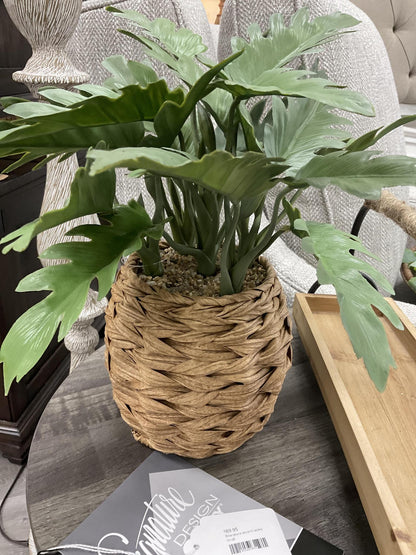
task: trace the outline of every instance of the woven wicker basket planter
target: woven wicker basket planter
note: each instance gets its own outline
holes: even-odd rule
[[[187,297],[150,285],[136,275],[137,258],[132,257],[120,270],[106,314],[106,361],[113,388],[113,394],[123,419],[131,427],[134,437],[142,443],[159,451],[188,457],[201,458],[234,450],[262,429],[271,416],[286,373],[291,365],[291,327],[284,295],[280,284],[271,265],[262,260],[267,269],[267,277],[261,286],[238,294],[220,297]]]

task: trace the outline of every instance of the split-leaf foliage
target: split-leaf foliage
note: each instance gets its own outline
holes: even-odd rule
[[[40,256],[68,261],[39,270],[20,281],[18,291],[45,290],[51,293],[17,320],[0,347],[6,391],[35,365],[58,329],[60,339],[65,336],[81,312],[92,280],[98,280],[100,298],[108,294],[121,257],[137,251],[142,259],[145,273],[162,273],[158,242],[162,236],[179,253],[195,256],[201,275],[220,273],[221,295],[239,292],[248,268],[285,232],[299,235],[306,251],[316,255],[318,281],[334,285],[338,296],[342,320],[358,357],[362,358],[378,390],[384,390],[390,368],[395,366],[376,307],[399,329],[402,324],[383,297],[362,276],[367,274],[385,290],[392,290],[387,280],[367,262],[351,255],[351,249],[371,255],[359,240],[324,223],[303,221],[295,202],[307,187],[323,188],[330,184],[361,198],[379,198],[382,187],[416,184],[415,160],[402,156],[385,156],[366,150],[392,129],[409,121],[409,117],[353,140],[348,130],[349,120],[335,112],[335,108],[372,117],[373,109],[367,99],[296,63],[300,56],[316,52],[359,23],[349,15],[337,13],[310,20],[308,9],[300,9],[287,26],[279,13],[271,17],[269,30],[263,33],[256,23],[249,28],[247,40],[236,38],[232,40],[233,55],[218,64],[208,58],[201,37],[164,19],[150,20],[138,12],[109,8],[113,16],[135,23],[137,31],[121,31],[142,44],[143,60],[126,60],[121,53],[102,62],[111,75],[103,85],[88,84],[77,86],[78,92],[49,88],[41,92],[44,102],[36,103],[10,97],[2,99],[3,108],[17,119],[0,123],[0,156],[17,158],[8,171],[39,158],[38,165],[82,151],[87,151],[87,164],[76,173],[67,203],[62,209],[51,211],[3,238],[3,252],[24,250],[37,234],[85,215],[98,214],[100,224],[76,226],[68,234],[83,239],[52,246]],[[115,199],[115,168],[124,168],[142,180],[155,203],[152,211],[145,207],[141,195],[120,206]],[[272,187],[280,187],[269,222],[262,225],[264,198]],[[157,74],[152,65],[153,60],[167,68],[163,76]]]

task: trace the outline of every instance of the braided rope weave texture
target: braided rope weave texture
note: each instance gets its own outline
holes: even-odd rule
[[[267,270],[266,280],[258,287],[238,294],[220,297],[188,297],[152,286],[138,277],[134,269],[139,261],[133,255],[119,272],[106,313],[106,361],[113,387],[114,398],[126,423],[130,426],[136,439],[158,451],[196,458],[202,458],[236,449],[264,427],[272,413],[286,373],[291,365],[291,325],[283,291],[272,266],[264,259],[260,260]]]

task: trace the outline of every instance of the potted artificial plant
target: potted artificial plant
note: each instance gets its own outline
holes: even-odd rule
[[[386,301],[363,277],[364,272],[390,292],[390,284],[369,264],[349,254],[351,249],[368,252],[359,240],[324,223],[303,221],[295,202],[307,187],[324,188],[329,182],[361,198],[377,199],[383,185],[416,185],[415,160],[404,156],[381,156],[368,150],[380,137],[406,120],[353,140],[348,133],[348,121],[335,113],[335,108],[370,116],[374,110],[365,98],[305,69],[295,69],[297,57],[317,49],[359,22],[340,12],[310,21],[307,9],[299,10],[287,28],[281,15],[272,16],[269,31],[263,34],[256,24],[249,29],[250,40],[234,39],[232,56],[218,64],[206,58],[200,37],[163,19],[152,21],[137,13],[109,8],[117,16],[136,23],[138,33],[124,32],[142,44],[146,60],[138,63],[116,55],[103,62],[112,75],[103,86],[81,85],[76,92],[50,88],[42,91],[43,104],[3,98],[5,110],[19,119],[0,124],[0,156],[20,155],[15,165],[41,157],[41,163],[87,149],[87,164],[76,173],[67,206],[45,215],[2,239],[3,252],[23,250],[38,233],[83,215],[98,214],[101,224],[77,227],[68,234],[85,239],[52,246],[41,257],[68,260],[66,264],[46,267],[23,279],[17,290],[50,290],[49,296],[26,312],[13,326],[1,347],[6,389],[31,369],[59,327],[59,338],[64,337],[82,309],[91,281],[97,279],[101,298],[111,289],[122,256],[130,255],[129,262],[120,268],[107,313],[107,361],[117,403],[138,439],[162,451],[199,457],[234,449],[263,427],[272,411],[290,361],[290,327],[284,296],[273,270],[260,256],[282,233],[295,233],[317,258],[319,282],[333,284],[337,292],[342,318],[358,357],[362,357],[377,388],[383,390],[393,361],[383,328],[373,310],[375,306],[398,328],[402,323]],[[155,206],[146,206],[141,195],[120,206],[115,199],[115,168],[124,168],[143,180]],[[172,88],[152,70],[149,60],[161,62],[180,83]],[[269,189],[279,187],[270,221],[262,225],[263,204]],[[307,122],[301,137],[296,133],[300,112]]]

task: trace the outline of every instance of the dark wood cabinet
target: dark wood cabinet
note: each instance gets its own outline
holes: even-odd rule
[[[18,383],[13,383],[9,395],[4,397],[2,369],[0,364],[0,451],[12,462],[20,463],[26,458],[32,436],[38,420],[50,397],[67,374],[69,367],[69,355],[63,344],[54,341],[32,371]],[[22,171],[16,172],[0,182],[0,237],[38,217],[43,196],[45,181],[45,169],[33,171],[29,167]],[[22,277],[41,267],[37,254],[35,240],[24,253],[11,252],[6,255],[0,254],[0,344],[16,319],[31,306],[42,298],[43,293],[16,293],[15,288]],[[9,17],[2,0],[0,0],[0,96],[10,96],[31,97],[25,86],[12,80],[12,72],[23,68],[31,53],[31,49],[25,38],[21,35]],[[0,174],[9,163],[0,159]]]
[[[63,344],[54,341],[33,370],[18,383],[13,383],[8,396],[4,396],[2,377],[0,387],[0,450],[12,462],[21,463],[27,455],[31,439],[38,420],[50,397],[66,376],[69,368],[69,355]],[[0,343],[16,319],[31,306],[42,298],[45,293],[16,293],[15,289],[19,281],[27,274],[41,267],[40,262],[37,257],[36,242],[32,241],[28,249],[22,253],[10,252],[6,255],[0,255]],[[45,177],[45,169],[33,171],[27,171],[21,175],[11,176],[0,182],[0,236],[3,236],[38,216],[43,196]]]
[[[3,0],[0,0],[0,96],[7,96],[11,95],[28,96],[28,90],[23,84],[12,81],[12,73],[23,68],[26,62],[31,55],[31,48],[26,40],[17,29],[11,20],[4,5]]]

